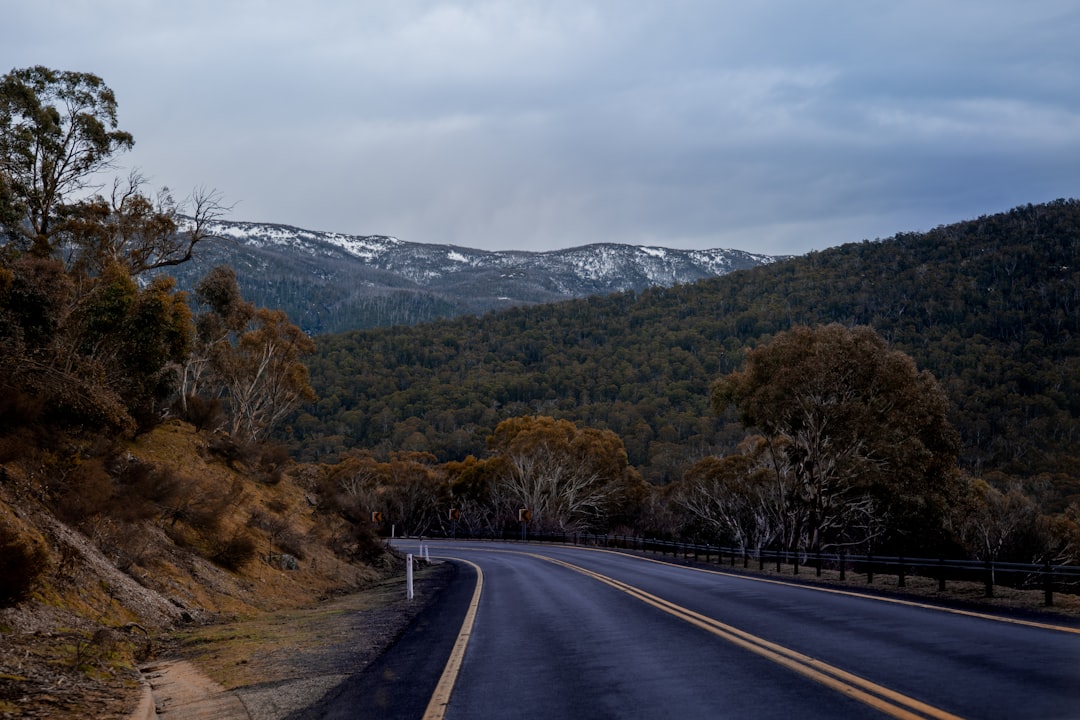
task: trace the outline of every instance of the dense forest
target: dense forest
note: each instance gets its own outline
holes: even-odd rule
[[[329,461],[356,447],[380,454],[404,450],[433,453],[442,462],[482,455],[498,422],[523,414],[549,416],[616,433],[623,440],[631,464],[655,485],[677,481],[698,459],[732,451],[746,434],[731,412],[714,413],[708,400],[711,383],[742,366],[746,351],[797,325],[867,325],[937,378],[948,393],[950,419],[960,433],[962,468],[1007,483],[1018,480],[1046,511],[1061,511],[1080,491],[1074,471],[1080,455],[1080,201],[1058,200],[921,232],[902,233],[888,239],[855,243],[694,284],[525,308],[410,327],[393,327],[320,337],[309,366],[318,401],[303,408],[290,422],[286,437],[300,457]]]

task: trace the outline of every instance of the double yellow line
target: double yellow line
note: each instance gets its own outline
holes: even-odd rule
[[[907,720],[960,720],[959,716],[944,711],[806,655],[784,647],[668,601],[635,587],[601,574],[564,561],[531,553],[530,556],[562,566],[585,575],[627,594],[738,646],[774,662],[845,695],[868,705],[891,717]]]
[[[690,570],[695,572],[738,579],[744,581],[799,588],[816,592],[867,599],[879,602],[919,608],[945,613],[1022,626],[1080,635],[1080,628],[1005,616],[982,612],[948,607],[906,599],[876,595],[851,590],[793,583],[784,580],[753,576],[698,567],[690,567],[654,558],[638,557],[641,561]],[[626,553],[602,548],[586,547],[579,549],[600,553],[605,553],[626,557]]]
[[[635,598],[735,645],[776,663],[842,694],[867,705],[891,717],[903,720],[962,720],[957,716],[824,662],[782,646],[676,604],[621,581],[571,563],[538,554],[509,551],[549,562],[585,575]],[[423,720],[443,720],[459,673],[473,628],[484,582],[482,569],[473,562],[458,559],[474,568],[477,575],[476,585],[461,628],[443,672],[423,716]]]

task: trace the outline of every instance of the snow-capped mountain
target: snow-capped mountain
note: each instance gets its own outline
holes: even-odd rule
[[[410,324],[442,317],[480,313],[509,306],[551,302],[586,296],[691,282],[775,261],[776,257],[733,250],[685,250],[615,244],[597,244],[545,252],[475,250],[454,246],[412,243],[381,235],[359,236],[306,230],[282,225],[245,222],[215,222],[211,235],[198,246],[195,260],[175,270],[181,287],[190,289],[213,266],[226,263],[236,269],[244,296],[258,305],[285,309],[296,324],[313,334],[392,324]]]

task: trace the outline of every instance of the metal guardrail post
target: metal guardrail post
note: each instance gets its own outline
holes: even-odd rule
[[[874,571],[873,556],[867,553],[866,560],[866,568],[867,584],[872,584],[874,577]]]
[[[840,580],[845,582],[846,578],[846,552],[841,549],[839,562],[840,564]]]
[[[945,565],[944,558],[939,558],[938,565],[939,566],[938,587],[939,592],[944,592],[946,588]]]
[[[993,563],[989,558],[985,562],[985,597],[990,598],[994,597],[994,567]]]
[[[899,559],[898,574],[898,587],[902,588],[906,587],[906,564],[902,555]]]

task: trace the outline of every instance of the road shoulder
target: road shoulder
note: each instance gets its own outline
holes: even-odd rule
[[[436,563],[418,573],[414,600],[405,599],[403,579],[390,580],[366,591],[328,600],[308,608],[274,613],[246,620],[198,628],[179,637],[173,653],[142,668],[146,689],[142,702],[128,720],[147,720],[183,706],[182,716],[194,720],[279,720],[298,717],[379,660],[431,606],[438,605],[458,573],[450,563]]]

